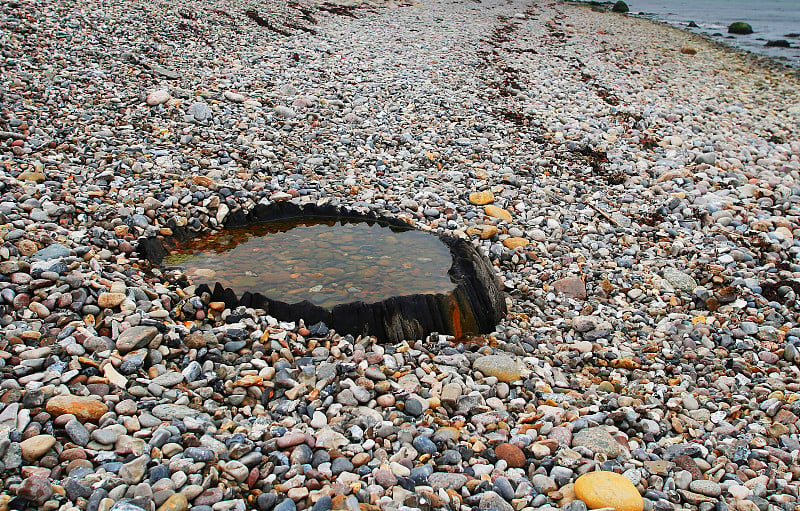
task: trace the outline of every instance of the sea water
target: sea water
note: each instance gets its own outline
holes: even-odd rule
[[[631,14],[641,15],[666,22],[675,26],[711,36],[741,49],[771,57],[790,65],[800,67],[800,0],[628,0],[628,4]],[[754,33],[749,35],[738,35],[728,34],[727,27],[735,21],[747,22],[752,26]],[[766,42],[775,40],[786,40],[791,44],[791,48],[765,47]],[[689,22],[693,22],[700,28],[688,28]]]

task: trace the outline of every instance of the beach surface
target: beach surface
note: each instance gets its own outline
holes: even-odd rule
[[[800,386],[800,263],[800,85],[794,71],[662,24],[563,2],[502,0],[372,4],[213,2],[19,0],[0,4],[0,504],[3,509],[173,511],[379,509],[616,510],[791,511],[798,505]],[[236,308],[196,295],[179,270],[151,267],[136,251],[144,237],[209,232],[262,203],[332,204],[407,221],[421,229],[466,238],[489,257],[507,293],[508,315],[491,334],[462,343],[442,334],[390,345],[338,334],[325,325],[281,322],[259,310]]]

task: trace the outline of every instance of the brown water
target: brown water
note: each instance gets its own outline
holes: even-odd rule
[[[164,266],[181,266],[194,284],[213,284],[217,282],[234,290],[239,296],[247,291],[288,303],[295,303],[306,300],[329,310],[335,305],[357,301],[375,303],[397,295],[449,293],[456,288],[448,274],[452,259],[449,249],[436,236],[416,230],[395,230],[377,224],[342,222],[306,218],[256,224],[195,238],[173,250],[164,260]]]

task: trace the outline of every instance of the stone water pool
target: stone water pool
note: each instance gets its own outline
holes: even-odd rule
[[[322,308],[331,309],[337,305],[353,302],[375,303],[392,297],[419,294],[450,294],[456,287],[448,272],[452,264],[452,255],[449,248],[436,236],[419,230],[385,226],[375,222],[306,218],[308,217],[258,223],[197,237],[174,247],[161,264],[181,267],[193,283],[213,286],[216,282],[240,294],[247,292],[256,293],[288,303],[297,303],[306,300]]]

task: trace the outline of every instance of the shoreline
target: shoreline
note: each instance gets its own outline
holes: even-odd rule
[[[635,17],[648,20],[658,24],[662,24],[686,33],[692,34],[710,44],[720,48],[729,50],[733,53],[739,53],[744,54],[758,65],[774,71],[782,71],[800,78],[800,64],[794,65],[783,61],[776,57],[761,54],[735,46],[724,39],[717,38],[712,35],[694,32],[686,28],[674,25],[668,22],[656,19],[643,15],[634,14]]]
[[[800,62],[796,65],[782,61],[777,57],[761,54],[742,48],[738,47],[731,43],[726,41],[724,37],[720,38],[714,37],[713,35],[695,32],[685,27],[662,20],[656,18],[655,15],[650,15],[646,13],[614,13],[609,9],[613,2],[608,2],[607,13],[612,14],[646,20],[658,25],[665,26],[677,30],[682,33],[694,35],[701,40],[720,49],[724,49],[736,54],[743,54],[760,66],[775,71],[783,71],[796,77],[800,78]],[[591,0],[565,0],[570,4],[585,6],[591,8]]]
[[[80,9],[63,0],[0,5],[0,30],[7,42],[0,57],[0,421],[0,507],[74,511],[244,511],[474,509],[551,511],[624,506],[648,511],[794,509],[800,487],[800,300],[800,89],[797,78],[759,57],[653,19],[594,12],[574,3],[493,0],[351,7],[190,1],[180,6],[136,0],[87,0]],[[492,333],[462,344],[443,334],[391,344],[332,332],[329,325],[279,321],[259,309],[227,306],[195,291],[179,270],[152,267],[136,252],[146,237],[213,231],[259,207],[283,202],[345,208],[465,239],[489,258],[505,292],[508,314]],[[680,53],[688,41],[699,50],[694,56]]]

